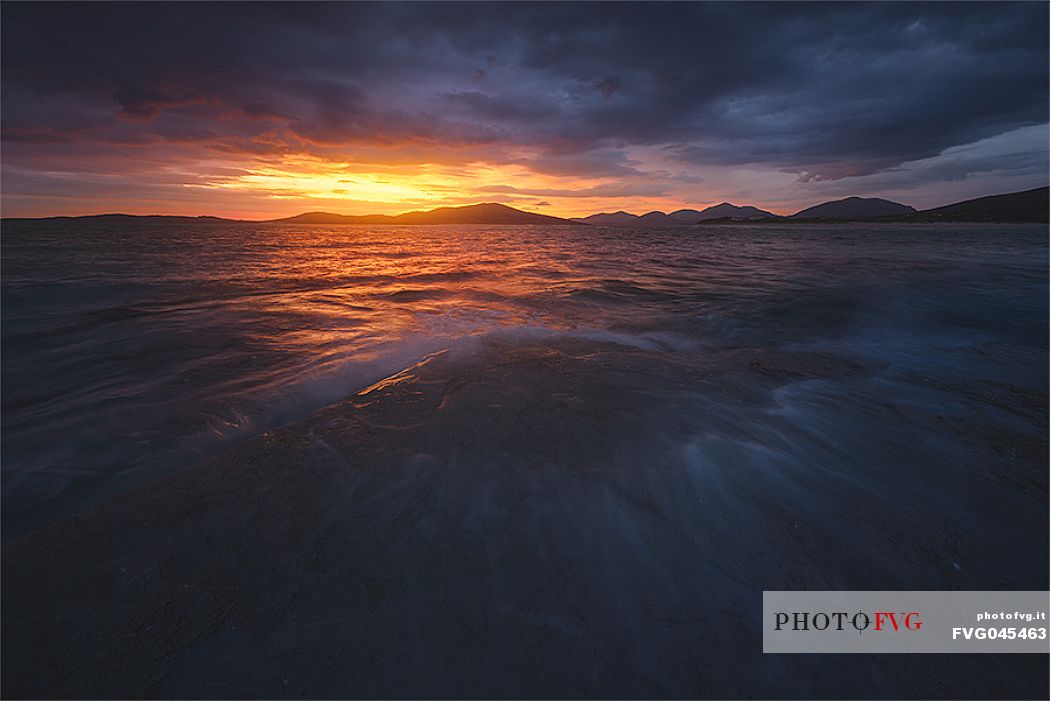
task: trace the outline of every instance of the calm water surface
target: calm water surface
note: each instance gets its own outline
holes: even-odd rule
[[[88,220],[36,222],[4,221],[2,242],[3,533],[9,540],[112,494],[205,458],[238,441],[340,399],[434,351],[497,336],[509,344],[544,337],[574,337],[669,353],[739,348],[825,351],[866,368],[864,378],[790,383],[766,399],[776,404],[780,435],[796,460],[826,460],[828,443],[872,464],[902,455],[870,448],[886,436],[915,441],[912,452],[959,470],[981,469],[946,424],[907,427],[906,411],[917,407],[943,417],[977,415],[989,430],[1031,441],[1036,455],[1044,440],[1047,357],[1047,238],[1044,226],[912,226],[730,227],[666,230],[587,227],[337,227]],[[724,415],[735,431],[761,436],[772,413],[737,413],[706,398],[694,410]],[[726,435],[707,434],[708,459],[733,462],[770,458],[726,444]],[[680,382],[654,376],[651,391],[673,393]],[[740,394],[756,390],[743,379]],[[1022,509],[1043,509],[1022,499]]]

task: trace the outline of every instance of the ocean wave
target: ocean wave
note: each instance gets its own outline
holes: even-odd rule
[[[1023,402],[1023,415],[990,423],[1000,434],[1023,435],[1023,422],[1041,415],[1028,394],[1046,387],[1046,233],[1037,227],[914,233],[856,228],[829,239],[826,231],[780,234],[742,229],[693,235],[602,230],[491,229],[480,233],[422,227],[390,233],[305,229],[297,233],[238,226],[166,231],[164,238],[116,226],[84,234],[73,222],[23,231],[5,224],[3,244],[3,510],[5,538],[23,533],[120,490],[171,472],[348,396],[440,350],[463,359],[495,344],[509,355],[525,347],[574,347],[581,365],[607,398],[644,377],[644,390],[684,415],[724,416],[717,450],[729,450],[732,425],[754,428],[771,420],[822,421],[801,411],[804,387],[818,388],[846,408],[861,406],[855,383],[888,396],[889,412],[916,412],[942,405],[945,425],[930,420],[931,435],[947,429],[955,414],[997,412],[1002,405]],[[618,375],[601,362],[626,352],[651,358]],[[734,397],[746,397],[780,414],[734,414]],[[498,375],[498,355],[489,354],[473,373]],[[657,425],[671,429],[685,419],[659,411]],[[858,426],[877,426],[868,410],[852,415]],[[681,401],[682,392],[706,395],[705,401]],[[628,438],[641,426],[623,425]],[[572,423],[556,431],[583,431]],[[841,369],[863,367],[861,376]]]

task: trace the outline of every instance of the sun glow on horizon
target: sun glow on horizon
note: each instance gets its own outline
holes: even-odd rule
[[[452,165],[432,162],[392,163],[334,160],[305,156],[289,156],[275,161],[257,162],[246,167],[237,167],[230,164],[211,168],[212,174],[198,178],[184,171],[183,187],[220,195],[223,201],[238,195],[256,201],[280,202],[279,214],[290,215],[321,207],[337,213],[353,215],[396,214],[419,209],[496,202],[524,210],[564,217],[583,216],[610,208],[668,209],[668,198],[630,196],[613,198],[600,195],[575,195],[577,190],[602,192],[602,188],[617,187],[617,182],[602,178],[588,179],[558,177],[536,173],[517,163],[497,164],[480,161]]]

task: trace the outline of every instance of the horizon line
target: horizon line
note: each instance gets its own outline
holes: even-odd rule
[[[59,214],[32,216],[11,216],[0,214],[0,220],[32,220],[118,216],[147,218],[152,217],[203,219],[219,219],[227,221],[254,223],[264,223],[280,221],[310,214],[321,214],[352,218],[375,217],[385,217],[394,218],[415,213],[427,213],[442,209],[461,209],[486,205],[494,205],[520,212],[570,221],[575,221],[595,215],[624,213],[639,217],[654,213],[669,214],[680,211],[689,210],[702,212],[708,209],[726,204],[736,207],[751,207],[765,211],[781,218],[789,218],[812,207],[857,197],[863,199],[886,199],[878,197],[849,195],[841,198],[822,201],[806,206],[791,214],[778,214],[759,205],[751,204],[738,205],[727,201],[707,205],[701,209],[696,209],[692,206],[683,207],[667,212],[663,210],[652,210],[639,214],[620,209],[613,211],[602,210],[591,214],[576,217],[562,216],[518,208],[504,203],[485,201],[454,205],[437,205],[430,209],[411,209],[393,214],[370,213],[366,214],[348,214],[326,210],[309,210],[287,215],[257,219],[250,219],[210,214],[175,214],[155,213],[137,214],[126,212],[110,211],[80,214]],[[1002,192],[949,202],[922,210],[915,209],[918,212],[927,211],[941,207],[992,197],[1029,192],[1050,188],[1050,183],[1038,187],[1008,192]],[[885,200],[901,204],[906,204],[890,200]]]

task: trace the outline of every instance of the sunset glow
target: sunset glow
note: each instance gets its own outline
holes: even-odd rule
[[[186,179],[180,185],[195,190],[199,201],[259,203],[257,208],[235,212],[245,217],[284,216],[316,208],[347,214],[395,214],[420,208],[468,204],[483,201],[505,203],[524,210],[562,216],[585,216],[605,206],[648,210],[664,208],[675,209],[716,203],[698,187],[689,187],[693,194],[654,196],[633,193],[621,180],[559,177],[530,171],[527,156],[520,153],[508,158],[512,163],[497,162],[490,156],[465,154],[463,163],[453,160],[457,154],[442,153],[436,146],[419,158],[439,157],[445,160],[401,162],[401,151],[395,148],[390,161],[346,161],[303,154],[283,156],[273,159],[254,158],[248,161],[201,161],[172,172],[172,176]],[[382,148],[369,153],[371,158],[383,158]],[[674,179],[657,174],[652,180]],[[639,187],[641,193],[653,188]]]
[[[54,7],[11,4],[3,25],[3,215],[26,216],[107,212],[193,214],[269,219],[319,209],[348,214],[393,213],[436,206],[491,202],[559,216],[697,208],[726,201],[786,214],[825,200],[852,195],[885,197],[922,208],[995,192],[1015,191],[1043,185],[1047,166],[1046,70],[1016,71],[1016,65],[1046,66],[1041,20],[1019,12],[1004,18],[978,4],[947,12],[917,8],[912,17],[874,5],[751,12],[748,5],[671,5],[599,7],[595,5],[422,6],[357,3],[273,8],[252,16],[236,5],[109,5]],[[757,34],[767,39],[744,55],[730,37]],[[964,26],[985,26],[983,43],[971,43]]]
[[[0,388],[0,683],[5,699],[1050,699],[1045,661],[1050,535],[1047,529],[1050,164],[1050,2],[575,1],[5,1],[0,24]]]

